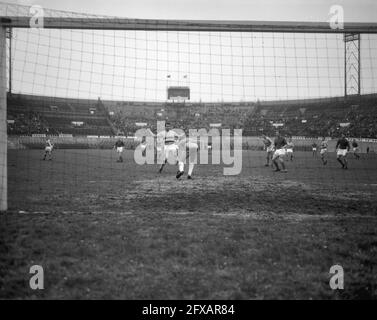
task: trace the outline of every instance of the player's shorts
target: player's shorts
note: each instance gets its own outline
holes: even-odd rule
[[[358,147],[354,147],[353,150],[353,152],[358,152],[359,150],[359,148]]]
[[[118,153],[122,153],[124,149],[124,147],[117,147],[116,150]]]
[[[312,148],[313,153],[315,151],[317,151],[317,148]]]
[[[270,146],[266,148],[266,151],[267,153],[274,152],[274,146]]]
[[[273,155],[273,159],[275,159],[279,157],[284,156],[286,153],[286,149],[283,148],[275,150],[274,154]]]
[[[165,160],[166,160],[171,164],[175,164],[177,160],[178,152],[178,146],[174,143],[172,144],[166,144],[164,147],[164,152]]]
[[[285,151],[288,153],[293,153],[293,149],[290,148]]]
[[[344,158],[347,154],[347,149],[338,149],[337,152],[337,156],[344,156]]]
[[[46,146],[45,149],[46,152],[52,152],[53,147],[49,146]]]
[[[327,148],[324,148],[320,150],[320,153],[321,155],[326,153],[327,152]]]

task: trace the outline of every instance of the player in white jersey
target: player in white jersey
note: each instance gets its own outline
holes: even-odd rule
[[[52,160],[52,153],[54,145],[50,140],[51,139],[47,139],[45,143],[45,150],[44,148],[45,152],[44,155],[43,160],[46,160],[47,155],[49,156],[49,160]]]
[[[184,173],[184,164],[185,160],[188,160],[189,164],[188,173],[187,179],[192,179],[192,174],[197,158],[197,154],[199,147],[196,139],[190,138],[181,138],[181,139],[178,143],[178,164],[179,168],[176,177],[178,180]]]
[[[325,138],[323,138],[320,145],[320,154],[323,165],[326,165],[327,163],[326,155],[327,153],[328,144]]]
[[[170,129],[168,124],[166,124],[165,131],[161,131],[157,133],[157,141],[158,141],[163,138],[164,142],[164,153],[163,157],[164,161],[161,165],[160,170],[159,168],[159,173],[161,173],[165,165],[168,161],[171,163],[177,163],[178,161],[178,147],[177,143],[180,136],[174,130]],[[157,142],[157,152],[163,152],[160,148]]]
[[[273,139],[271,139],[265,135],[262,135],[263,145],[264,143],[264,149],[266,152],[266,162],[265,166],[268,167],[273,155],[274,151],[274,144],[272,140]]]
[[[294,145],[292,141],[292,138],[289,138],[286,146],[286,150],[287,158],[291,161],[293,161],[293,153]]]
[[[147,138],[143,137],[141,142],[139,146],[141,149],[143,157],[144,156],[145,156],[146,151],[147,147],[147,144],[146,139]]]

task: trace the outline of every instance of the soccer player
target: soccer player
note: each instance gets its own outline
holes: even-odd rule
[[[117,163],[118,162],[123,162],[122,153],[123,153],[125,144],[124,143],[121,139],[118,139],[115,144],[114,147],[115,148],[118,155]]]
[[[45,150],[44,148],[45,152],[44,155],[43,160],[46,160],[47,154],[49,157],[50,162],[52,159],[52,153],[54,145],[55,144],[51,143],[50,139],[47,139],[45,143]]]
[[[264,144],[264,149],[266,152],[266,162],[265,166],[268,167],[271,159],[272,159],[273,154],[274,150],[274,145],[272,139],[271,139],[265,135],[262,135],[262,139]]]
[[[289,138],[286,146],[286,151],[288,159],[290,159],[290,161],[293,161],[293,153],[294,145],[292,141],[292,138]]]
[[[188,159],[189,160],[189,164],[188,173],[187,179],[192,179],[192,174],[197,157],[197,153],[199,148],[197,141],[191,138],[186,139],[184,138],[178,142],[178,150],[179,148],[178,157],[178,166],[179,168],[175,178],[179,179],[184,173],[184,161]]]
[[[142,153],[143,156],[145,156],[146,152],[147,144],[146,139],[147,138],[143,137],[141,142],[139,146],[140,146]]]
[[[161,173],[169,158],[170,159],[175,159],[177,163],[178,161],[178,147],[177,143],[180,136],[173,130],[170,128],[170,124],[166,123],[165,127],[165,131],[161,131],[157,133],[157,139],[163,139],[164,141],[164,162],[162,163],[158,172]]]
[[[323,165],[326,165],[327,163],[326,155],[327,153],[328,144],[325,138],[326,137],[324,137],[321,142],[320,147],[320,152],[321,158]]]
[[[337,142],[336,146],[337,154],[337,161],[342,165],[342,169],[348,169],[348,165],[346,157],[347,155],[348,150],[349,152],[350,146],[349,141],[346,139],[344,134],[343,133],[341,137]]]
[[[317,143],[315,142],[313,142],[312,147],[312,153],[313,157],[317,157]]]
[[[354,157],[358,160],[360,159],[360,155],[358,154],[359,150],[358,144],[356,140],[357,139],[353,139],[352,145]]]
[[[272,162],[275,166],[275,171],[287,172],[284,162],[284,157],[286,153],[286,147],[287,143],[284,137],[278,132],[277,131],[277,135],[274,141],[275,149],[275,151],[272,158]],[[280,162],[282,169],[279,168],[278,162]]]

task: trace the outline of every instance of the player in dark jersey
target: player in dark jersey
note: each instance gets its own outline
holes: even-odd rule
[[[124,143],[121,139],[118,139],[115,144],[114,147],[115,148],[118,155],[117,163],[118,162],[123,162],[122,154],[124,149],[125,144]]]
[[[312,147],[312,153],[313,157],[317,157],[317,147],[318,147],[316,142],[313,142]]]
[[[275,171],[287,172],[284,162],[284,157],[286,154],[286,149],[285,149],[287,144],[286,139],[279,133],[277,133],[277,136],[274,141],[275,149],[275,151],[272,158],[272,161],[275,166]],[[278,162],[280,162],[282,169],[279,168]]]
[[[354,139],[353,138],[352,145],[354,157],[358,160],[360,159],[360,155],[358,154],[359,150],[358,144],[356,140]]]
[[[349,141],[346,139],[344,134],[343,133],[341,137],[337,142],[336,146],[337,154],[337,161],[342,165],[342,169],[348,169],[348,163],[346,157],[350,147]]]

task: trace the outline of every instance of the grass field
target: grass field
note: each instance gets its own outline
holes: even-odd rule
[[[8,161],[9,183],[9,211],[0,215],[0,298],[87,298],[162,299],[263,299],[276,298],[305,299],[346,299],[377,298],[377,156],[371,154],[358,161],[349,156],[349,171],[340,169],[332,152],[327,166],[322,166],[319,158],[313,158],[310,152],[297,152],[294,161],[288,163],[288,173],[274,173],[271,168],[264,167],[264,152],[244,151],[242,175],[223,177],[221,165],[198,165],[194,170],[194,180],[175,180],[176,167],[169,165],[161,175],[157,174],[158,165],[139,166],[134,163],[132,151],[127,152],[125,163],[116,163],[116,154],[106,150],[56,150],[53,161],[41,161],[42,152],[37,150],[9,150]],[[45,275],[45,290],[34,291],[29,288],[29,267],[35,264],[43,265]],[[345,273],[344,290],[332,291],[329,286],[329,268],[335,264],[341,264]]]

